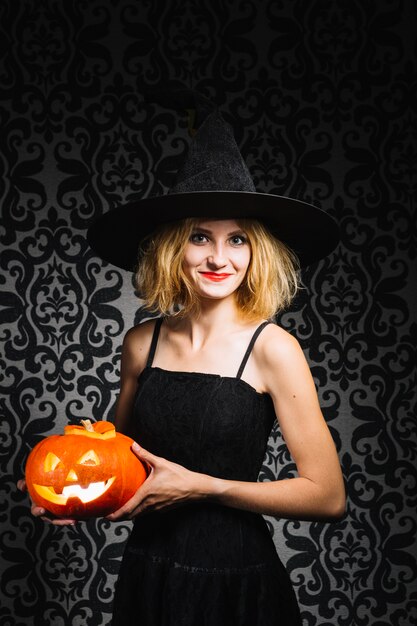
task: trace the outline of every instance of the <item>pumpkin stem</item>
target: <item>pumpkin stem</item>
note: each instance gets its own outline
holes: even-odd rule
[[[94,432],[94,429],[92,424],[90,420],[88,419],[84,420],[81,420],[81,424],[82,424],[86,431],[93,432]]]

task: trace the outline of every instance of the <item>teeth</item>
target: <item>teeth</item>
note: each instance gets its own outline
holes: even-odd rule
[[[101,495],[106,490],[108,481],[104,482],[91,483],[86,487],[84,488],[79,485],[70,485],[63,488],[62,495],[66,498],[74,497],[78,497],[83,503],[88,502],[95,499]]]
[[[34,487],[39,494],[47,500],[56,504],[63,505],[67,503],[68,498],[74,497],[78,498],[81,502],[86,503],[90,502],[98,498],[106,492],[114,482],[116,477],[112,477],[106,481],[91,483],[87,488],[77,484],[65,486],[62,491],[62,493],[57,493],[53,487],[47,487],[34,484]]]

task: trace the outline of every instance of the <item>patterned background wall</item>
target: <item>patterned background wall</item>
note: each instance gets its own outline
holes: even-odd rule
[[[258,190],[301,198],[330,211],[342,226],[342,243],[332,256],[304,273],[304,291],[279,322],[299,338],[313,370],[323,409],[337,444],[348,491],[347,517],[334,525],[269,519],[278,549],[290,572],[307,626],[411,626],[417,623],[416,500],[417,462],[415,345],[417,337],[416,268],[416,65],[417,4],[411,0],[174,0],[1,0],[0,7],[0,171],[1,225],[0,326],[1,570],[0,626],[101,626],[109,623],[114,582],[129,524],[96,520],[59,530],[31,517],[26,497],[15,489],[28,452],[40,438],[84,417],[111,418],[117,392],[120,349],[124,332],[143,317],[128,275],[98,261],[85,242],[86,227],[93,218],[123,201],[168,190],[189,141],[186,119],[147,100],[144,94],[157,85],[194,87],[216,100],[233,128]],[[277,430],[273,430],[261,480],[290,475],[295,469]]]

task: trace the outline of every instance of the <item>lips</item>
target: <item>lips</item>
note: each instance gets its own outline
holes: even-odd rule
[[[230,276],[230,274],[226,273],[205,272],[200,272],[201,275],[210,280],[216,282],[220,282],[224,280]]]

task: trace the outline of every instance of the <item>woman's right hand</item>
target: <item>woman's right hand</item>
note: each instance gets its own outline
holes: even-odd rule
[[[77,520],[71,519],[59,518],[55,517],[48,511],[42,507],[38,506],[31,501],[31,512],[35,517],[39,517],[45,522],[50,523],[56,526],[75,525]],[[19,479],[17,484],[18,489],[23,492],[28,492],[27,487],[25,479]]]

